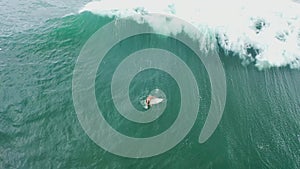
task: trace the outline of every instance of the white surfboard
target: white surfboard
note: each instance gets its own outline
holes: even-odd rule
[[[163,100],[162,98],[154,98],[150,100],[150,105],[153,105],[161,103]]]
[[[164,99],[160,98],[154,98],[150,100],[150,105],[153,105],[161,103]],[[143,105],[144,108],[147,109],[150,107],[146,104],[146,100],[144,100]]]

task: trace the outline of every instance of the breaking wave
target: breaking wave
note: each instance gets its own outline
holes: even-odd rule
[[[254,0],[249,1],[243,0],[218,1],[214,0],[210,1],[180,0],[168,0],[164,1],[154,0],[150,1],[144,0],[104,0],[100,1],[93,1],[85,5],[79,12],[89,11],[97,15],[120,18],[131,16],[138,14],[147,15],[147,13],[158,13],[165,14],[181,18],[191,23],[207,36],[197,39],[202,43],[201,48],[205,49],[210,48],[216,48],[217,44],[227,52],[232,52],[241,58],[245,64],[249,63],[253,63],[260,69],[272,67],[279,67],[288,66],[291,68],[300,68],[300,5],[297,1],[279,0],[273,2]],[[157,32],[161,31],[175,34],[183,31],[183,27],[179,24],[174,27],[174,23],[163,20],[148,20],[144,20],[149,23]],[[188,30],[184,30],[188,34]]]

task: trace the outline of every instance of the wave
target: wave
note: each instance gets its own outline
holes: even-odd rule
[[[89,11],[95,14],[108,17],[112,17],[123,18],[137,14],[158,13],[170,15],[178,17],[192,24],[206,34],[205,39],[197,39],[205,44],[201,47],[216,47],[216,45],[211,45],[216,43],[227,52],[232,52],[240,57],[246,63],[252,62],[260,69],[272,67],[279,67],[288,66],[291,68],[300,68],[300,4],[296,1],[281,0],[273,1],[265,1],[253,0],[249,1],[243,0],[217,1],[218,0],[206,1],[202,0],[198,1],[194,0],[167,0],[163,1],[155,0],[104,0],[100,1],[93,1],[86,4],[79,12]],[[182,26],[180,25],[171,29],[166,29],[170,23],[165,22],[162,26],[161,21],[148,21],[153,28],[158,31],[170,31],[170,33],[177,33],[182,31]]]

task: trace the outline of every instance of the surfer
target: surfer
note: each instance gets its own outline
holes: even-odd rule
[[[156,97],[154,96],[150,95],[146,98],[145,103],[145,108],[148,109],[153,105],[161,103],[163,100],[164,99]]]
[[[146,98],[146,104],[149,108],[151,106],[150,101],[155,97],[150,95]]]

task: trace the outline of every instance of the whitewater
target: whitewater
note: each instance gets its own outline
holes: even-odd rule
[[[240,0],[220,1],[214,0],[210,1],[180,0],[168,0],[164,1],[154,0],[150,1],[146,0],[104,0],[100,1],[93,1],[86,4],[79,12],[89,11],[95,14],[116,18],[123,18],[133,16],[137,14],[142,15],[146,15],[149,13],[156,13],[163,14],[180,18],[192,24],[205,34],[201,39],[197,39],[201,44],[201,48],[205,49],[221,47],[227,52],[232,52],[241,58],[243,64],[253,63],[260,69],[275,67],[281,67],[300,68],[300,3],[296,1],[284,0],[270,1],[248,0]],[[149,23],[151,27],[158,32],[167,32],[175,34],[184,31],[189,34],[188,30],[183,30],[183,25],[178,25],[174,26],[174,23],[160,20],[149,20],[145,19],[144,21]]]

